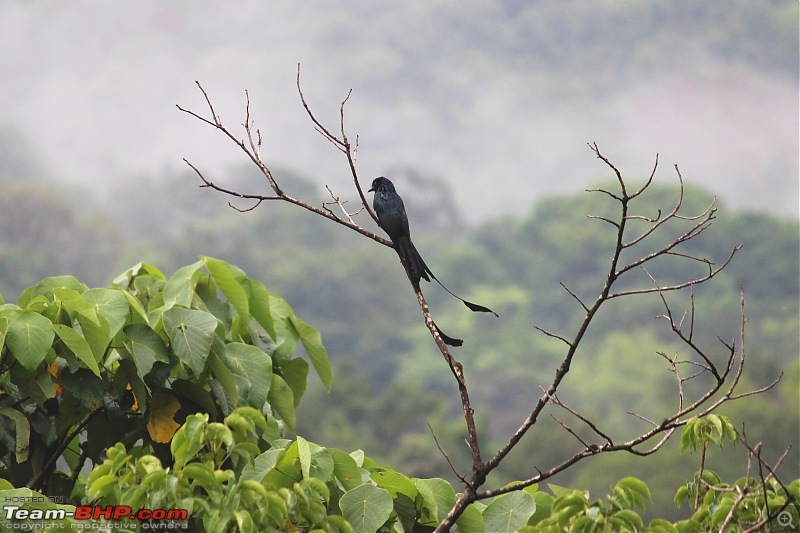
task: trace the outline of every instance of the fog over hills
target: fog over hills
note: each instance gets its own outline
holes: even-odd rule
[[[672,183],[676,162],[689,182],[708,186],[729,205],[798,216],[798,5],[796,1],[748,2],[709,1],[625,2],[619,1],[457,2],[314,1],[298,3],[239,0],[229,2],[187,1],[28,2],[0,0],[0,101],[4,106],[0,127],[20,132],[32,143],[48,175],[103,190],[136,176],[161,177],[183,169],[183,156],[223,182],[225,170],[244,159],[219,133],[175,109],[175,103],[205,113],[204,102],[193,81],[202,82],[222,119],[231,127],[244,121],[244,89],[250,90],[252,117],[264,135],[267,161],[308,174],[319,184],[343,187],[349,173],[341,155],[314,131],[299,102],[295,86],[296,65],[301,62],[304,94],[321,120],[336,127],[339,104],[352,87],[345,118],[351,140],[359,136],[359,170],[364,181],[404,165],[449,182],[465,212],[478,218],[527,210],[539,195],[574,191],[608,175],[584,144],[593,140],[628,176],[648,174],[658,151],[662,165],[657,179]]]

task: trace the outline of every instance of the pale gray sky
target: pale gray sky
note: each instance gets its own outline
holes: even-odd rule
[[[198,79],[208,91],[221,118],[232,127],[244,121],[244,89],[250,90],[252,117],[264,135],[267,160],[302,171],[317,182],[322,192],[326,183],[343,188],[349,171],[342,156],[315,132],[302,109],[294,87],[296,63],[302,63],[304,92],[319,117],[335,127],[339,103],[352,87],[346,120],[350,137],[360,136],[359,171],[365,181],[398,165],[409,165],[445,179],[456,188],[462,206],[481,217],[529,209],[533,200],[543,194],[575,192],[608,175],[584,144],[593,140],[629,176],[648,174],[656,152],[661,154],[660,182],[673,183],[675,162],[689,183],[706,185],[727,204],[798,216],[798,88],[796,72],[761,67],[756,60],[729,59],[697,39],[685,39],[678,17],[665,20],[661,35],[630,38],[631,20],[614,25],[620,2],[595,2],[597,14],[584,2],[571,2],[559,13],[551,2],[539,2],[542,11],[513,12],[514,1],[502,3],[326,1],[295,3],[181,1],[31,2],[0,0],[0,101],[4,110],[0,125],[15,125],[30,138],[53,177],[99,187],[144,174],[153,177],[183,169],[183,156],[218,178],[229,164],[245,161],[229,141],[176,109],[176,103],[204,112],[204,103],[193,82]],[[571,55],[569,68],[542,55],[560,48],[586,50],[585,67]],[[732,3],[731,32],[753,19],[740,3]],[[530,37],[512,31],[522,15],[529,19]],[[621,50],[625,58],[608,58],[605,54]],[[708,26],[725,38],[726,27]],[[635,50],[625,50],[625,38],[636,44]]]

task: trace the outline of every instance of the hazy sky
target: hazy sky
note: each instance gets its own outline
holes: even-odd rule
[[[53,177],[99,187],[144,175],[155,177],[183,170],[183,156],[221,181],[228,165],[245,160],[219,133],[175,109],[175,103],[205,113],[204,103],[193,82],[198,79],[208,91],[222,120],[234,128],[244,120],[244,89],[250,90],[252,117],[264,135],[267,161],[304,172],[323,190],[330,183],[346,194],[347,164],[340,154],[314,131],[299,102],[295,87],[295,66],[301,62],[304,92],[321,119],[336,127],[339,103],[352,87],[346,122],[351,139],[359,135],[359,170],[364,182],[404,164],[445,179],[455,188],[462,206],[478,216],[525,210],[542,194],[573,193],[609,174],[584,145],[593,140],[630,177],[648,174],[657,151],[661,156],[660,182],[674,182],[673,163],[678,163],[687,182],[707,185],[728,204],[798,216],[798,89],[796,72],[777,72],[740,61],[724,61],[699,42],[661,39],[634,52],[658,56],[657,66],[634,76],[624,65],[564,70],[554,61],[552,71],[528,68],[541,63],[542,47],[514,48],[514,59],[495,53],[486,42],[503,45],[511,0],[505,10],[490,2],[341,2],[320,0],[301,4],[239,0],[229,2],[183,1],[29,2],[0,0],[0,97],[3,126],[13,125],[29,137]],[[584,24],[587,28],[565,35],[542,33],[541,42],[555,50],[579,37],[587,48],[619,38],[606,24]],[[563,17],[586,17],[586,2],[571,2]],[[621,67],[619,85],[592,81],[614,79]]]

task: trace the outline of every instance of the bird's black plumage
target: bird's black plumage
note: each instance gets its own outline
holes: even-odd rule
[[[407,214],[402,199],[397,193],[393,184],[390,180],[384,177],[377,177],[373,181],[369,191],[374,192],[373,207],[381,226],[389,236],[399,256],[406,267],[409,276],[414,285],[418,286],[420,278],[430,282],[432,278],[450,294],[463,302],[467,307],[476,312],[487,312],[498,315],[486,307],[466,301],[453,293],[439,281],[426,264],[411,241]]]
[[[389,236],[407,269],[412,281],[418,284],[421,278],[430,282],[429,269],[411,241],[407,215],[402,198],[398,195],[392,182],[383,176],[373,179],[372,185],[369,191],[374,193],[373,207],[383,229]]]

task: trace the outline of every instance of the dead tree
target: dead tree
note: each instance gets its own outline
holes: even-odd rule
[[[480,443],[463,366],[451,353],[435,323],[422,291],[412,283],[424,322],[455,379],[459,393],[467,432],[466,441],[471,453],[471,473],[460,472],[439,447],[464,489],[436,531],[449,531],[470,503],[515,491],[546,480],[588,457],[611,452],[623,452],[641,456],[653,454],[662,447],[677,429],[716,410],[724,403],[763,392],[775,386],[781,377],[759,389],[741,392],[737,389],[745,364],[745,303],[743,291],[741,297],[741,325],[739,339],[730,342],[720,339],[726,353],[723,358],[712,356],[710,348],[695,341],[694,287],[709,281],[727,267],[741,246],[736,246],[720,264],[684,251],[684,245],[707,230],[717,214],[714,201],[703,212],[688,215],[683,212],[684,184],[678,165],[674,168],[680,188],[678,197],[671,209],[649,217],[635,212],[635,202],[652,184],[658,165],[658,156],[647,181],[635,190],[614,164],[592,143],[588,147],[616,177],[615,187],[587,190],[610,198],[618,208],[614,217],[594,215],[589,217],[608,224],[617,237],[608,261],[608,271],[593,301],[586,301],[562,282],[562,287],[583,309],[584,317],[572,333],[557,333],[534,325],[542,334],[564,342],[564,357],[551,382],[541,387],[541,395],[533,404],[530,412],[503,446],[487,457]],[[601,307],[611,300],[649,293],[661,300],[664,312],[660,317],[685,347],[687,355],[662,355],[675,379],[676,404],[672,413],[655,422],[635,412],[629,414],[648,423],[649,429],[632,439],[621,441],[604,431],[601,425],[562,402],[557,395],[559,387],[568,375],[582,341]],[[266,201],[287,202],[347,227],[380,244],[391,247],[390,241],[360,226],[355,216],[363,211],[380,226],[365,196],[356,167],[358,140],[350,142],[345,129],[345,107],[350,97],[349,92],[340,105],[337,132],[317,120],[301,90],[299,64],[296,82],[300,101],[315,129],[345,156],[360,205],[357,211],[350,213],[341,199],[328,188],[332,201],[318,206],[286,194],[272,174],[262,155],[262,137],[250,118],[249,95],[245,90],[244,139],[240,139],[220,120],[204,88],[197,82],[208,107],[208,116],[177,106],[179,110],[220,131],[240,148],[265,177],[271,189],[271,195],[244,193],[217,185],[191,163],[184,159],[202,181],[201,186],[254,203],[245,209],[228,204],[239,211],[250,211]],[[590,430],[594,437],[589,441],[558,417],[558,423],[580,442],[580,451],[566,457],[559,463],[531,474],[524,480],[503,487],[485,488],[487,478],[537,422],[547,405],[555,405]],[[674,284],[663,285],[648,272],[648,265],[666,255],[705,265],[704,275]],[[636,254],[657,230],[674,232],[669,242],[645,253]],[[670,293],[689,291],[691,304],[685,313],[676,311],[670,301]],[[701,376],[710,377],[709,386],[699,394],[685,394],[684,384]],[[644,275],[650,284],[637,288],[617,289],[622,279],[627,280],[634,271]],[[755,460],[761,470],[767,469],[774,478],[774,468],[754,449],[750,448],[749,461]],[[633,230],[630,223],[634,220],[646,226],[644,230]],[[683,229],[674,230],[678,221]]]

